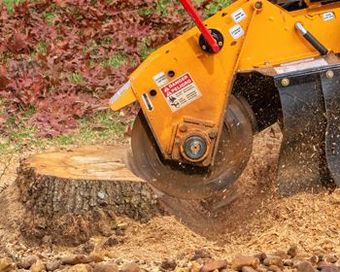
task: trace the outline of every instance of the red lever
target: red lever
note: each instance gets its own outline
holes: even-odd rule
[[[204,24],[197,11],[193,5],[190,0],[180,0],[184,8],[192,18],[197,26],[201,32],[203,36],[211,48],[214,53],[216,53],[220,51],[220,47],[218,46],[217,42],[212,35],[209,30]]]

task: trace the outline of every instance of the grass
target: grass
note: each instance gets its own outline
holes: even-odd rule
[[[103,61],[103,65],[106,66],[112,67],[114,68],[118,68],[123,65],[127,63],[127,56],[124,54],[122,53],[118,53],[114,55]]]
[[[84,81],[84,79],[82,75],[78,72],[75,72],[73,73],[69,75],[68,74],[68,79],[71,83],[76,84],[82,84]]]
[[[104,111],[98,112],[90,116],[81,119],[79,123],[80,123],[78,133],[68,135],[64,135],[57,137],[53,140],[57,145],[74,144],[80,143],[91,144],[98,142],[107,142],[124,141],[124,135],[129,124],[121,123],[119,113],[115,113],[110,110]]]
[[[51,2],[49,11],[46,11],[43,13],[43,17],[46,22],[50,25],[54,25],[55,19],[56,15],[57,17],[58,6],[54,3],[52,3]]]
[[[10,61],[12,59],[12,55],[11,53],[7,51],[8,52],[4,52],[0,54],[0,64],[3,65],[7,65]]]
[[[159,0],[155,1],[155,8],[153,9],[142,8],[138,10],[138,14],[141,16],[148,16],[154,13],[157,13],[161,15],[166,16],[168,15],[168,9],[167,9],[170,2],[170,0]]]
[[[21,0],[3,0],[3,2],[7,8],[9,12],[13,12],[15,4],[17,4],[23,1]]]
[[[206,6],[206,8],[207,16],[211,16],[215,14],[215,13],[231,4],[231,0],[214,0]]]
[[[36,45],[35,50],[35,52],[39,54],[46,54],[47,52],[48,45],[47,44],[45,41],[41,41]]]
[[[36,137],[37,129],[33,126],[27,125],[27,121],[33,112],[24,112],[22,121],[17,125],[13,119],[7,120],[6,125],[10,128],[11,132],[9,136],[0,136],[0,154],[4,155],[8,154],[21,153],[30,150],[42,150],[52,146],[59,147],[70,145],[84,145],[104,143],[105,144],[122,143],[127,141],[125,134],[128,126],[132,124],[133,118],[127,122],[121,122],[122,118],[119,113],[115,113],[110,110],[104,110],[79,120],[79,128],[73,133],[61,135],[51,139],[47,139]]]
[[[139,50],[140,55],[144,61],[152,52],[156,49],[151,48],[148,46],[149,42],[149,39],[148,38],[144,38],[141,43]]]
[[[156,12],[162,15],[168,15],[168,9],[167,9],[170,2],[170,0],[159,0],[157,1],[156,2]]]
[[[170,0],[158,0],[156,1],[155,2],[155,9],[153,10],[148,9],[144,8],[140,9],[138,12],[140,16],[148,16],[154,13],[157,13],[163,16],[165,16],[169,15],[168,12],[168,6],[170,2]],[[220,10],[231,4],[231,0],[215,0],[208,4],[206,8],[206,12],[208,17],[214,14]],[[196,5],[198,5],[202,4],[203,0],[193,0],[192,2]]]
[[[50,25],[53,25],[54,24],[54,20],[56,16],[56,13],[54,12],[45,12],[44,14],[44,18],[46,22]]]

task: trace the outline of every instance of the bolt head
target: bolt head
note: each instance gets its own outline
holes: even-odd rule
[[[210,165],[211,163],[212,162],[208,159],[207,159],[203,161],[202,164],[202,165],[206,167]]]
[[[183,124],[183,125],[180,126],[179,129],[180,132],[186,132],[188,130],[187,126]]]
[[[206,45],[202,45],[202,49],[205,50],[207,49]]]
[[[223,42],[221,41],[219,41],[218,44],[221,48],[223,46]]]
[[[217,129],[213,129],[208,133],[210,134],[208,134],[211,139],[212,139],[216,138],[218,133]]]
[[[290,82],[291,81],[287,78],[283,78],[281,81],[281,85],[284,87],[285,87],[289,86]]]
[[[333,78],[334,76],[334,72],[332,70],[328,70],[326,73],[326,77],[329,79]]]
[[[260,9],[262,9],[263,5],[264,4],[260,1],[257,1],[255,4],[255,8],[259,10]]]

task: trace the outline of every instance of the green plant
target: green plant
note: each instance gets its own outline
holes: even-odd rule
[[[170,0],[160,0],[156,1],[156,12],[162,15],[168,15],[168,6],[170,2]]]
[[[44,14],[44,18],[46,22],[50,25],[53,25],[54,23],[54,18],[56,17],[56,13],[51,11],[49,12],[45,12]]]
[[[37,44],[35,48],[35,52],[39,54],[46,54],[48,46],[46,42],[45,41],[41,41],[38,43]]]
[[[75,72],[73,73],[68,76],[68,80],[72,83],[75,84],[79,84],[83,83],[84,80],[82,75],[78,72]]]
[[[206,6],[206,10],[207,16],[211,16],[213,15],[222,9],[229,5],[230,5],[231,1],[229,0],[214,0]]]
[[[147,58],[155,49],[149,47],[149,40],[146,38],[144,38],[140,46],[139,52],[141,57],[143,60]]]
[[[115,68],[119,68],[119,67],[127,62],[127,56],[122,53],[118,53],[114,55],[107,59],[103,61],[104,66],[109,66]]]
[[[3,2],[7,8],[7,9],[9,12],[13,12],[14,8],[15,5],[21,3],[19,2],[23,2],[23,0],[3,0]]]

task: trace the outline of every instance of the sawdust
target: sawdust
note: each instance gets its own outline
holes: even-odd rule
[[[201,215],[200,219],[192,215],[189,220],[187,214],[152,219],[148,224],[136,227],[133,231],[129,232],[124,244],[114,248],[114,256],[131,259],[156,260],[167,258],[186,258],[192,253],[194,249],[207,248],[217,257],[229,259],[238,254],[250,254],[261,251],[270,252],[287,249],[293,244],[297,244],[301,255],[309,256],[313,254],[340,253],[340,190],[330,193],[326,191],[315,195],[303,193],[287,198],[278,198],[275,192],[276,168],[281,138],[281,134],[276,126],[262,133],[255,138],[253,155],[246,170],[237,183],[225,195],[224,201],[219,200],[216,204],[213,199],[204,205],[210,205],[211,214]]]
[[[277,127],[266,130],[255,138],[253,155],[246,170],[237,183],[223,196],[203,203],[209,212],[194,214],[195,209],[190,210],[188,202],[184,205],[180,202],[171,202],[175,209],[179,209],[178,214],[173,216],[155,217],[145,224],[141,224],[125,218],[120,219],[128,225],[125,235],[119,244],[104,250],[102,245],[107,238],[103,237],[93,237],[90,242],[95,244],[95,251],[116,259],[140,260],[158,263],[166,258],[181,260],[190,258],[194,250],[205,248],[215,256],[230,260],[236,254],[252,254],[260,251],[273,252],[280,250],[287,250],[291,244],[297,244],[301,255],[340,253],[340,189],[330,193],[326,191],[318,194],[301,193],[287,198],[278,198],[275,191],[276,168],[281,139],[281,135]],[[21,240],[14,223],[20,221],[20,207],[16,203],[15,198],[10,197],[12,192],[7,189],[0,194],[0,205],[5,208],[6,214],[0,213],[0,255],[4,254],[7,245]],[[79,248],[62,247],[50,245],[43,248],[25,244],[33,252],[44,252],[48,255],[61,255],[76,252]],[[10,183],[13,178],[13,171],[1,181]],[[13,217],[17,220],[7,220]]]
[[[115,258],[136,259],[140,259],[149,261],[160,260],[166,258],[177,259],[181,259],[191,255],[194,250],[198,248],[207,248],[211,249],[215,247],[213,241],[210,241],[204,237],[192,231],[175,219],[174,217],[167,216],[160,218],[155,218],[145,225],[139,225],[134,227],[127,235],[127,239],[124,240],[124,244],[118,246],[114,248],[113,255]]]

